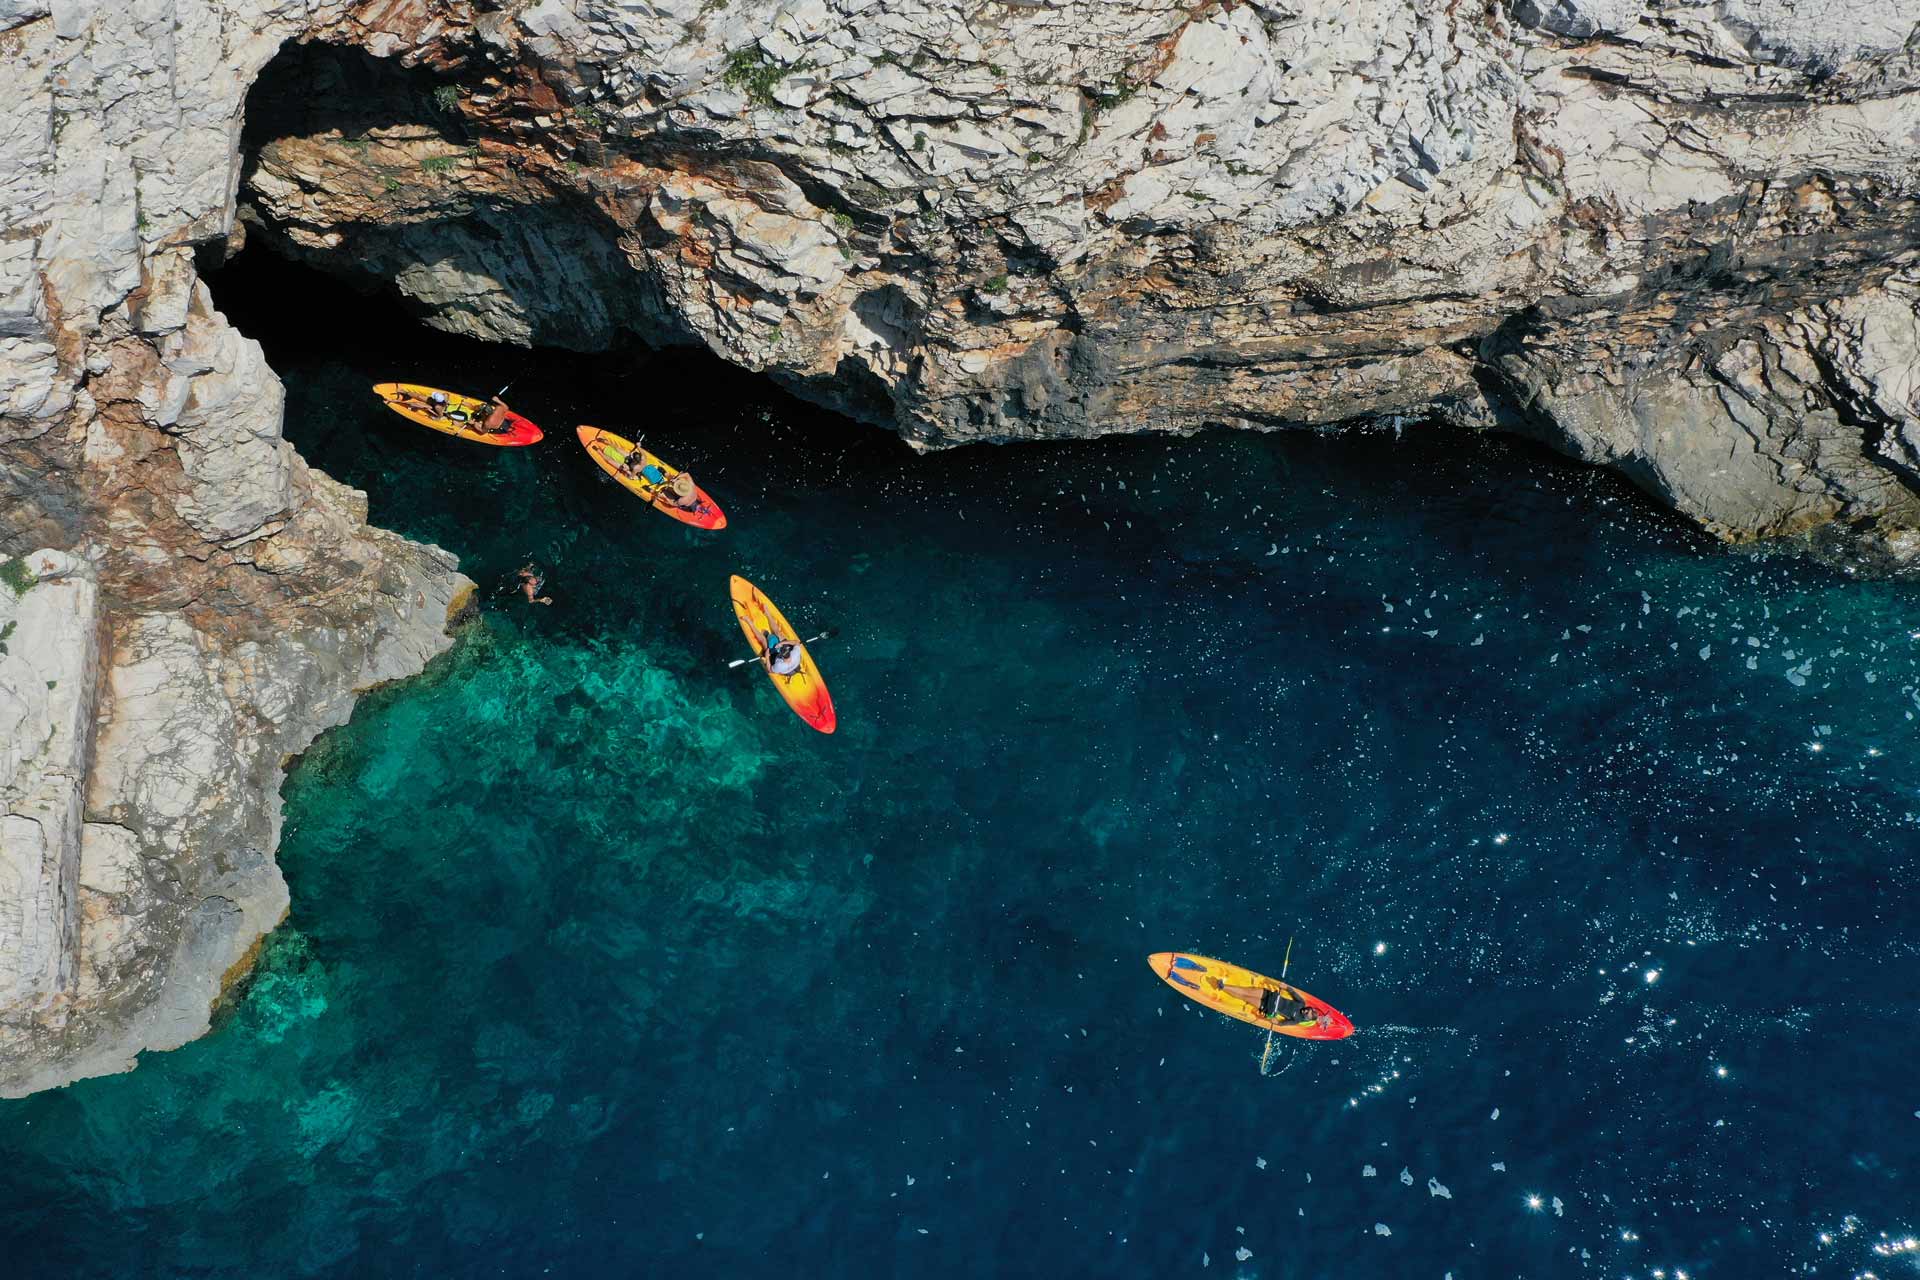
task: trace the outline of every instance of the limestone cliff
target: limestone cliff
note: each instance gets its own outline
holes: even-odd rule
[[[1439,417],[1525,433],[1626,474],[1715,533],[1737,541],[1843,521],[1900,540],[1920,519],[1915,299],[1920,283],[1920,12],[1916,0],[1568,0],[1468,6],[1436,0],[1155,3],[1148,0],[1028,0],[963,5],[862,0],[541,0],[540,4],[427,6],[394,0],[322,25],[268,68],[255,92],[242,200],[247,220],[286,252],[393,285],[436,326],[489,338],[595,349],[633,332],[656,342],[693,341],[924,446],[1030,437]]]
[[[138,1051],[176,1047],[204,1031],[222,984],[289,906],[276,862],[282,767],[323,729],[346,719],[357,691],[414,671],[447,644],[446,619],[465,583],[450,556],[368,527],[364,497],[307,468],[281,438],[282,390],[256,345],[226,324],[195,276],[193,246],[231,227],[241,99],[252,72],[296,26],[201,5],[45,6],[0,3],[0,48],[14,93],[0,125],[0,689],[0,1097],[130,1067]]]
[[[242,236],[398,291],[431,325],[487,338],[594,350],[627,338],[697,344],[924,446],[1048,436],[1436,419],[1523,432],[1627,475],[1729,540],[1844,525],[1911,559],[1920,522],[1920,19],[1915,0],[1529,0],[1463,5],[1454,0],[202,0],[0,0],[0,55],[16,93],[0,135],[0,541],[12,651],[0,664],[0,1093],[103,1071],[198,1032],[219,977],[286,906],[273,858],[280,762],[348,710],[354,689],[416,669],[437,647],[459,580],[448,557],[368,528],[363,500],[306,468],[281,439],[279,384],[198,283],[196,259]]]

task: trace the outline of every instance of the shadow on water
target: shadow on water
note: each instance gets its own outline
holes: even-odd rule
[[[1917,870],[1913,715],[1920,706],[1919,609],[1910,589],[1845,583],[1798,562],[1717,554],[1612,479],[1477,436],[1137,439],[913,455],[891,437],[804,406],[694,351],[578,357],[477,348],[402,324],[319,277],[244,256],[215,281],[218,299],[288,381],[288,434],[311,461],[368,492],[375,521],[451,547],[487,592],[480,617],[426,676],[374,694],[301,762],[288,786],[283,857],[295,908],[219,1033],[139,1069],[0,1110],[0,1247],[31,1274],[596,1275],[1434,1275],[1852,1274],[1876,1262],[1875,1233],[1911,1230],[1912,1023],[1920,972],[1899,893]],[[1260,1077],[1261,1035],[1182,1001],[1146,969],[1148,951],[1187,946],[1272,971],[1293,936],[1292,978],[1356,1019],[1353,1041],[1292,1047],[1283,1076]],[[757,580],[803,628],[841,628],[817,653],[842,715],[836,736],[810,734],[749,668],[724,593],[729,572]],[[645,428],[650,447],[695,471],[732,517],[719,537],[672,525],[600,476],[571,439],[576,422]],[[528,451],[476,449],[408,425],[374,404],[368,384],[398,376],[511,398],[550,438]],[[554,606],[527,607],[509,581],[529,555],[548,567]]]

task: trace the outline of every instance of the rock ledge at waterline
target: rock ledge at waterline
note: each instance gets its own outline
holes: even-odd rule
[[[0,56],[16,95],[0,129],[0,492],[0,777],[0,1095],[106,1072],[201,1033],[218,990],[288,906],[274,857],[283,762],[349,713],[356,690],[419,670],[468,585],[449,556],[368,526],[364,498],[306,467],[281,438],[281,388],[259,352],[213,308],[195,261],[256,234],[278,251],[395,288],[433,325],[490,339],[600,350],[632,339],[695,344],[928,448],[976,440],[1439,419],[1523,433],[1629,475],[1663,501],[1731,541],[1839,527],[1886,555],[1920,555],[1920,27],[1913,3],[1519,1],[1510,8],[1385,0],[1219,3],[668,0],[196,0],[0,0]]]

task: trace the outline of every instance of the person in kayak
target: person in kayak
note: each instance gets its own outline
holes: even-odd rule
[[[1277,990],[1262,987],[1225,984],[1221,979],[1215,978],[1212,983],[1218,990],[1257,1008],[1262,1016],[1289,1025],[1308,1026],[1318,1024],[1319,1014],[1290,988],[1283,986]]]
[[[696,511],[702,506],[697,486],[688,472],[680,471],[667,480],[662,490],[667,501],[680,510],[689,511]]]
[[[445,392],[435,390],[424,396],[403,389],[396,392],[394,398],[399,404],[425,413],[436,421],[447,418],[448,397]]]
[[[543,605],[551,605],[552,597],[540,594],[544,586],[544,579],[533,564],[530,563],[519,571],[517,575],[520,589],[529,603],[537,603]]]
[[[650,485],[657,485],[666,479],[666,473],[659,465],[649,460],[637,441],[620,462],[619,471],[626,476]]]
[[[796,642],[778,637],[775,633],[766,632],[766,647],[763,658],[770,672],[777,676],[790,676],[801,668],[803,660],[803,651]]]
[[[511,411],[499,395],[491,397],[491,407],[484,418],[476,425],[476,429],[489,434],[501,434],[511,429],[507,419],[511,416]]]

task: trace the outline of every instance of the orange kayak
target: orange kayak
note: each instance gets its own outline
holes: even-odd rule
[[[801,647],[802,665],[790,675],[775,674],[766,663],[767,633],[797,642],[801,639],[774,603],[743,577],[735,575],[730,578],[732,604],[742,630],[777,690],[796,714],[817,731],[831,734],[836,728],[836,715],[829,693],[809,651]]]
[[[717,530],[726,527],[726,517],[715,501],[696,484],[696,505],[691,509],[682,509],[671,500],[664,489],[664,482],[681,473],[642,447],[609,431],[583,425],[577,428],[577,437],[598,466],[629,491],[646,500],[657,510],[678,521],[700,529]],[[642,465],[658,468],[662,479],[654,482],[627,474],[621,466],[636,451]]]
[[[1212,958],[1186,953],[1162,952],[1147,957],[1154,972],[1183,996],[1236,1019],[1281,1034],[1305,1039],[1324,1040],[1342,1039],[1354,1034],[1354,1025],[1346,1016],[1323,1001],[1287,983]],[[1224,991],[1225,985],[1289,993],[1313,1010],[1313,1022],[1290,1022],[1262,1015],[1258,1005]]]
[[[479,443],[504,447],[532,445],[544,438],[541,430],[525,417],[509,412],[505,431],[491,433],[478,429],[491,407],[488,402],[455,393],[439,392],[448,398],[444,416],[436,417],[425,408],[428,397],[436,393],[438,389],[416,384],[383,383],[374,385],[373,390],[389,408],[408,420],[436,431]]]

